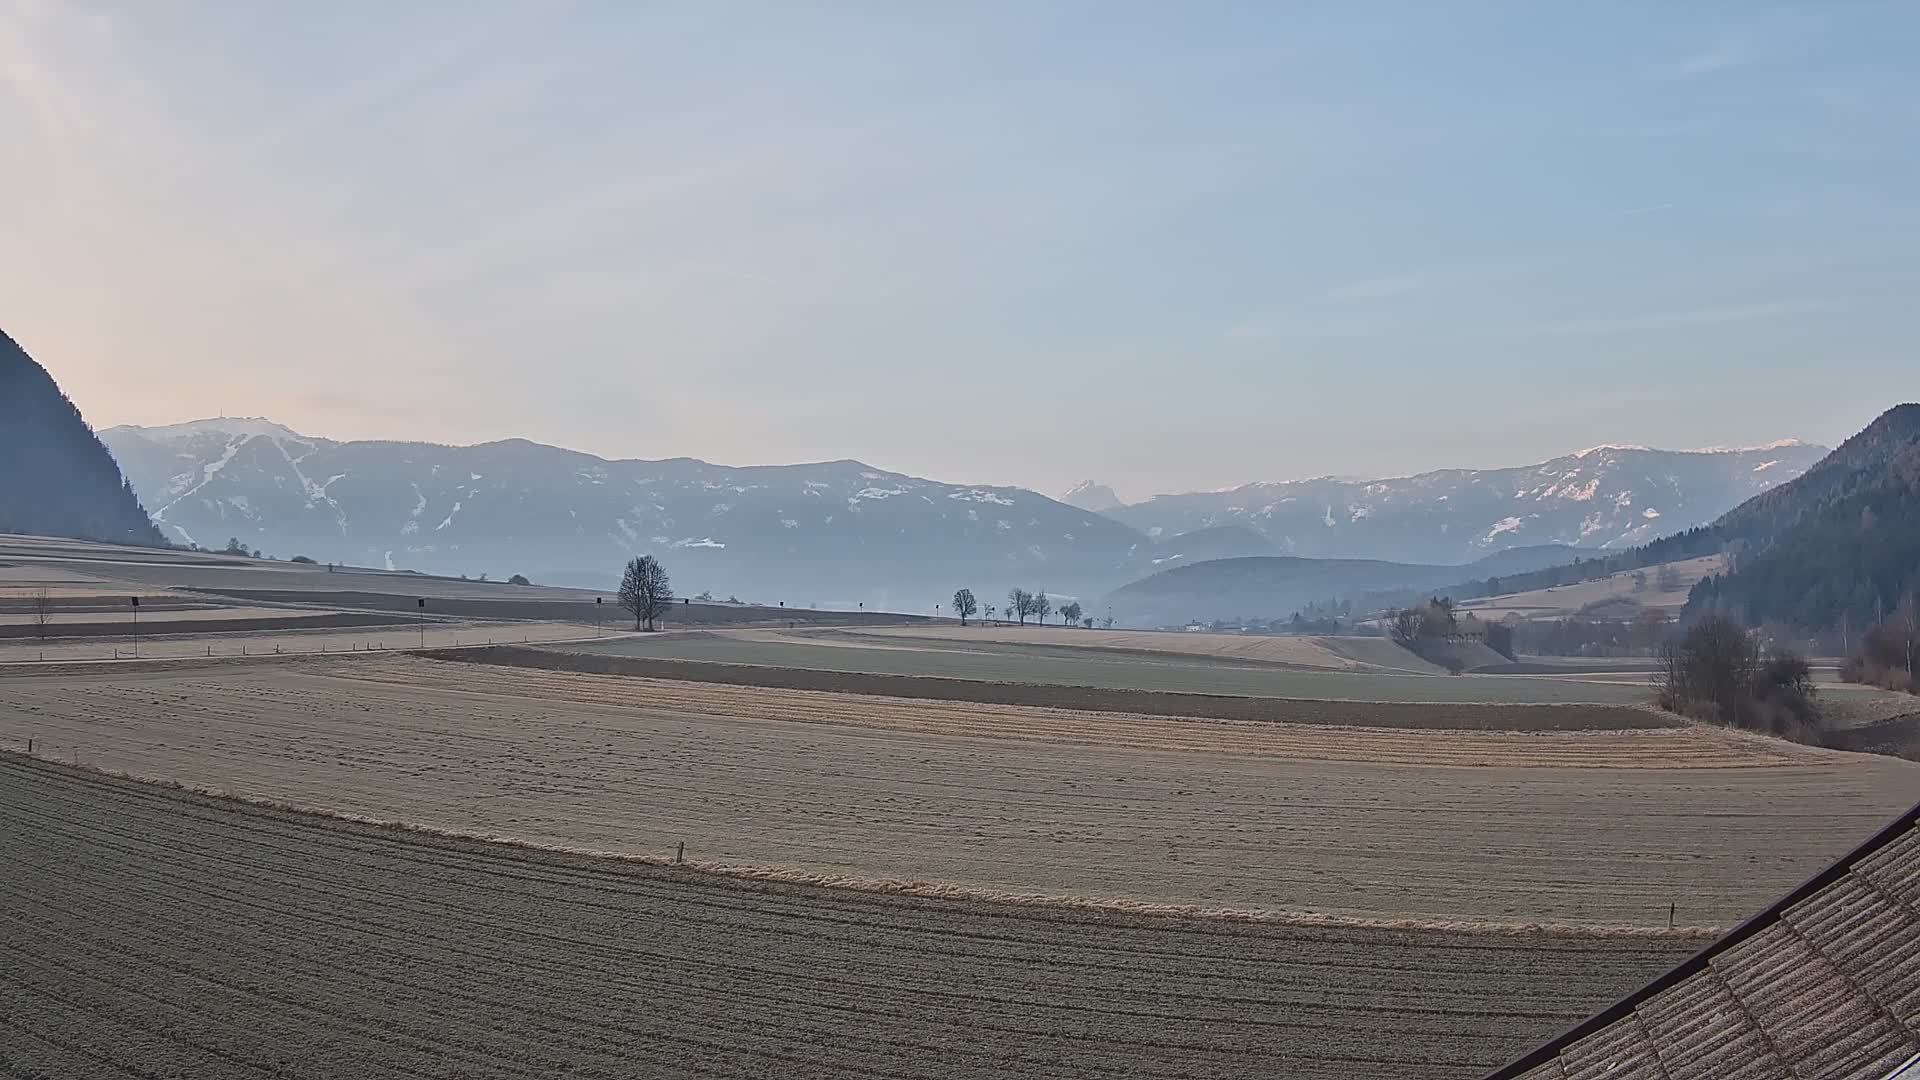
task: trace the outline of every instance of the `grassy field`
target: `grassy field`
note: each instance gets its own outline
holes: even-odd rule
[[[747,665],[569,651],[544,646],[505,645],[496,647],[424,650],[413,655],[439,660],[528,669],[830,693],[1176,717],[1387,728],[1448,729],[1528,732],[1675,727],[1686,721],[1642,704],[1433,702],[1281,698],[1089,687],[1084,685],[1025,683]]]
[[[1683,923],[1727,925],[1762,905],[1920,795],[1920,765],[1821,751],[1706,728],[1550,733],[1374,730],[1333,726],[1212,722],[665,682],[375,657],[4,678],[0,743],[103,767],[346,812],[593,850],[662,856],[684,841],[689,860],[859,887],[898,881],[985,898],[1015,895],[1400,919],[1663,925],[1673,902]]]
[[[809,634],[811,641],[830,643],[838,639],[926,647],[1002,645],[1128,653],[1168,654],[1218,660],[1245,660],[1312,669],[1337,670],[1390,670],[1421,674],[1443,674],[1443,670],[1382,638],[1248,635],[1087,629],[1036,625],[976,624],[964,627],[951,623],[898,627],[881,627]]]
[[[728,881],[694,873],[498,847],[286,814],[0,756],[0,920],[0,1071],[18,1077],[148,1076],[320,1078],[731,1077],[1230,1077],[1475,1076],[1663,969],[1693,946],[1686,940],[1367,931],[1134,918]]]
[[[784,633],[759,631],[632,637],[567,645],[567,651],[858,673],[892,674],[1034,684],[1270,697],[1359,701],[1566,703],[1639,703],[1651,697],[1646,687],[1551,676],[1418,675],[1379,670],[1336,670],[1295,667],[1273,662],[1178,652],[1152,652],[1034,642],[958,641],[907,638],[857,632]]]
[[[1513,613],[1528,619],[1562,618],[1581,613],[1587,606],[1616,601],[1626,601],[1673,615],[1684,605],[1690,590],[1702,578],[1720,572],[1725,567],[1725,557],[1720,554],[1678,561],[1670,564],[1678,576],[1678,588],[1664,591],[1658,588],[1659,567],[1647,567],[1643,571],[1646,583],[1644,589],[1636,591],[1632,571],[1621,571],[1598,580],[1466,601],[1460,604],[1461,610],[1470,610],[1484,618],[1499,619]]]

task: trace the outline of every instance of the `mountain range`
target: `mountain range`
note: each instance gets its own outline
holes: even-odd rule
[[[551,583],[606,587],[630,554],[650,551],[667,562],[680,590],[788,603],[928,609],[962,583],[989,597],[1015,584],[1091,599],[1139,577],[1212,559],[1301,554],[1352,556],[1383,550],[1410,564],[1466,564],[1512,547],[1546,548],[1569,537],[1594,547],[1659,526],[1677,528],[1708,521],[1759,488],[1797,474],[1819,451],[1793,443],[1760,450],[1696,452],[1602,449],[1522,469],[1445,472],[1371,482],[1307,481],[1154,499],[1100,513],[1014,487],[942,483],[848,461],[734,468],[690,459],[614,460],[516,439],[464,447],[388,441],[344,442],[309,436],[264,419],[223,418],[159,427],[117,427],[101,434],[170,541],[220,548],[231,538],[273,554],[456,574],[525,575]],[[1112,491],[1087,483],[1074,494],[1101,501]]]
[[[1822,447],[1790,440],[1752,448],[1672,451],[1633,446],[1601,446],[1522,467],[1482,470],[1448,469],[1389,479],[1363,480],[1329,478],[1245,485],[1222,491],[1164,495],[1102,512],[1153,537],[1234,524],[1260,534],[1282,555],[1464,564],[1503,548],[1558,544],[1598,549],[1626,549],[1709,521],[1750,497],[1798,475],[1828,452]]]
[[[173,541],[219,548],[231,538],[269,553],[445,573],[524,574],[539,582],[605,587],[634,552],[660,555],[683,594],[703,590],[766,602],[929,609],[961,584],[1032,583],[1062,590],[1091,589],[1152,567],[1145,540],[1126,526],[1019,488],[944,484],[844,460],[802,465],[730,467],[688,459],[615,461],[518,439],[460,447],[412,442],[335,442],[255,418],[205,420],[165,427],[118,427],[103,434]]]
[[[50,374],[5,333],[0,331],[0,532],[60,536],[143,545],[158,545],[163,542],[116,463]]]

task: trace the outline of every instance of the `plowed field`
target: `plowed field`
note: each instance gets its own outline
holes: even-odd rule
[[[1920,765],[1805,748],[1706,728],[1571,732],[1395,731],[1327,725],[1209,721],[738,687],[374,657],[0,679],[0,744],[19,746],[32,736],[41,755],[294,803],[568,847],[662,856],[684,841],[689,860],[877,888],[904,882],[977,896],[1033,896],[1398,919],[1663,924],[1674,902],[1682,924],[1727,925],[1756,910],[1916,798]]]
[[[1071,631],[1057,630],[1024,642],[958,639],[954,639],[858,632],[717,631],[685,634],[635,635],[552,646],[556,650],[602,656],[672,659],[832,672],[885,674],[1059,686],[1377,702],[1643,703],[1652,696],[1645,686],[1556,677],[1422,674],[1404,668],[1422,666],[1409,655],[1398,670],[1333,652],[1334,647],[1357,656],[1401,650],[1382,639],[1326,639],[1318,644],[1284,641],[1287,648],[1308,649],[1332,666],[1316,667],[1265,659],[1186,650],[1126,649],[1057,643]]]
[[[1676,940],[1307,929],[912,899],[713,879],[701,874],[429,837],[225,802],[0,754],[0,1073],[13,1077],[367,1078],[613,1078],[1338,1077],[1477,1075],[1668,966],[1692,946]]]

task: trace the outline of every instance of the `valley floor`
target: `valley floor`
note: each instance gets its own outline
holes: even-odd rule
[[[561,846],[663,857],[684,842],[690,861],[842,883],[921,882],[984,896],[1026,895],[1259,911],[1335,913],[1372,919],[1664,925],[1673,903],[1683,924],[1727,925],[1761,906],[1917,797],[1920,764],[1814,749],[1701,726],[1561,731],[1429,730],[1159,717],[678,682],[375,656],[1,676],[0,746],[34,745],[42,756],[290,803]]]

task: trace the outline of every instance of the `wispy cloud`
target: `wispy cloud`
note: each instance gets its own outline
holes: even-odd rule
[[[1338,302],[1403,297],[1427,292],[1456,280],[1461,275],[1457,269],[1433,269],[1381,276],[1351,282],[1329,289],[1324,295],[1324,299]]]
[[[1841,298],[1800,298],[1739,305],[1726,305],[1663,313],[1564,321],[1516,328],[1497,334],[1503,337],[1550,337],[1599,335],[1691,327],[1737,324],[1837,311],[1850,306],[1852,301]]]
[[[1766,50],[1759,34],[1751,26],[1711,38],[1675,61],[1670,71],[1683,79],[1702,79],[1708,75],[1716,75],[1766,60]]]
[[[1669,202],[1660,203],[1631,208],[1619,212],[1619,217],[1636,216],[1666,211],[1674,208],[1674,204]]]

